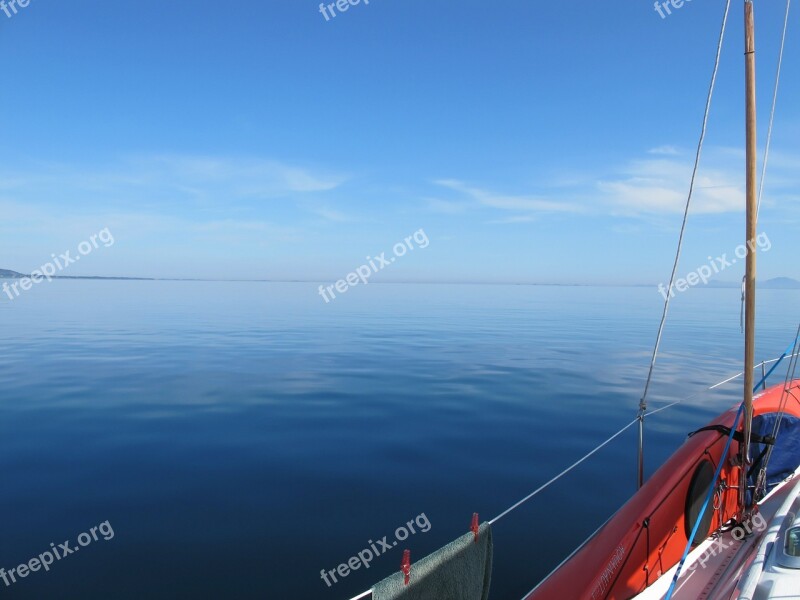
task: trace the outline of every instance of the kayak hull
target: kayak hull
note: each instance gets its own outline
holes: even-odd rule
[[[717,466],[722,460],[723,466],[713,497],[713,509],[702,522],[694,542],[699,543],[725,524],[738,516],[738,490],[742,469],[736,465],[741,443],[733,441],[727,455],[723,456],[728,437],[723,431],[710,430],[699,432],[688,439],[627,503],[571,557],[526,596],[526,600],[551,600],[556,597],[578,600],[627,600],[641,593],[680,560],[686,546],[698,512],[706,497]],[[779,411],[784,388],[782,383],[755,397],[754,416],[766,415]],[[708,425],[731,428],[736,418],[738,407],[722,414]],[[800,418],[800,402],[790,395],[785,407],[786,414]],[[800,398],[800,381],[796,381],[789,387],[796,388],[794,396]]]

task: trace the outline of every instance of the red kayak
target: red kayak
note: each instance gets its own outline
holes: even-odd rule
[[[720,460],[725,461],[714,494],[713,511],[707,511],[695,538],[696,544],[739,516],[738,487],[743,470],[737,465],[742,437],[741,424],[727,456],[722,456],[737,414],[737,409],[731,409],[694,434],[601,529],[527,596],[527,600],[552,600],[558,598],[574,600],[627,600],[639,594],[680,561]],[[788,398],[781,427],[797,428],[800,424],[800,380],[795,380],[784,397],[784,384],[772,387],[754,400],[753,440],[757,444],[774,423],[773,417],[780,411],[782,398]],[[787,435],[784,453],[796,455],[797,435]],[[774,472],[768,475],[774,481],[791,473]],[[791,455],[785,463],[793,464]]]

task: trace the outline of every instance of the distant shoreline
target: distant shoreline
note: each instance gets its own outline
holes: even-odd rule
[[[428,281],[412,280],[396,281],[370,281],[375,284],[394,285],[475,285],[498,286],[531,286],[554,287],[606,287],[610,288],[629,287],[635,288],[656,287],[656,284],[619,284],[587,283],[517,282],[459,281]],[[205,278],[166,278],[144,277],[102,276],[52,276],[52,279],[67,280],[114,281],[151,281],[237,283],[292,283],[315,284],[323,283],[328,280],[314,279],[227,279]],[[800,290],[800,281],[788,278],[774,278],[759,283],[760,289]],[[711,289],[739,289],[742,285],[738,282],[716,282],[712,281],[701,287]],[[0,269],[0,279],[23,279],[30,276],[12,271]]]

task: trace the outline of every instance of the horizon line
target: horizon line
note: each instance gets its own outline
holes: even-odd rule
[[[383,284],[443,285],[474,285],[572,287],[656,287],[659,284],[647,283],[612,283],[548,282],[461,280],[446,281],[438,280],[395,280],[379,281],[373,280],[368,283]],[[188,282],[253,283],[292,283],[325,284],[331,280],[315,278],[308,279],[264,278],[218,278],[202,277],[190,278],[168,277],[91,276],[52,276],[51,279],[72,280],[129,281],[165,281]],[[717,281],[711,280],[710,284],[702,287],[741,287],[739,281]],[[0,279],[18,279],[31,277],[21,273],[14,272],[21,277],[0,275]],[[776,277],[762,281],[762,283],[776,279],[789,279],[800,284],[797,280],[786,277]]]

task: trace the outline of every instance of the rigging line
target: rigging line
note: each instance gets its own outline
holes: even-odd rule
[[[490,526],[505,516],[531,499],[542,491],[573,470],[626,431],[638,422],[638,417],[616,433],[563,471],[538,488],[533,492],[488,522]]]
[[[798,347],[798,342],[800,342],[800,325],[798,325],[798,329],[792,350],[793,354],[787,369],[781,401],[779,408],[779,413],[781,413],[785,410],[785,406],[788,401],[787,393],[789,390],[794,377],[795,372],[797,368],[797,356],[796,351]],[[776,422],[776,436],[777,434],[777,428],[780,424]]]
[[[763,196],[765,182],[770,149],[779,88],[786,39],[791,5],[791,0],[787,0],[783,30],[778,61],[772,102],[767,136],[764,154],[757,204],[756,219],[758,217]]]
[[[797,347],[797,343],[798,337],[796,337],[794,341],[777,361],[775,365],[767,372],[763,376],[756,385],[754,389],[754,393],[763,385],[786,357],[790,354],[790,365],[795,360]],[[797,334],[800,335],[800,330]],[[765,361],[764,365],[767,365]]]
[[[797,367],[797,359],[794,354],[787,368],[787,372],[777,413],[778,416],[775,421],[772,434],[773,443],[767,445],[765,451],[761,453],[763,460],[760,460],[759,470],[754,482],[754,498],[760,501],[765,497],[768,492],[769,483],[768,480],[768,466],[775,448],[780,429],[788,402],[790,396],[794,397],[791,391],[791,384],[794,380],[795,374]],[[795,351],[797,348],[797,343],[800,338],[800,325],[798,328],[798,336],[795,340]]]
[[[743,376],[745,372],[741,372],[727,379],[707,388],[707,390],[712,390],[717,388]],[[694,395],[698,395],[700,394],[696,394]]]
[[[741,372],[737,374],[709,387],[705,391],[716,389],[716,388],[728,383],[742,376],[745,373]],[[768,365],[777,362],[779,363],[787,357],[787,353],[781,356],[781,357],[764,361],[763,362],[764,365]],[[691,396],[685,400],[693,398],[703,392],[699,392]],[[788,356],[790,359],[796,356],[798,354],[794,353]],[[787,349],[788,354],[789,349]]]
[[[788,367],[781,399],[778,412],[778,417],[775,422],[772,437],[777,440],[777,438],[785,412],[787,402],[788,404],[790,386],[796,372],[798,361],[796,354],[798,346],[798,342],[800,342],[800,326],[799,324],[792,352],[794,356]],[[775,446],[770,444],[761,467],[762,471],[766,472],[770,460]]]
[[[663,312],[644,390],[640,403],[640,418],[642,418],[647,406],[646,400],[659,350],[668,313],[671,296],[681,254],[688,216],[707,130],[712,100],[720,64],[723,45],[731,4],[731,0],[727,0],[720,33],[712,76],[708,92],[700,136],[697,148],[695,160],[680,233],[677,250],[667,290]]]
[[[701,395],[702,393],[716,389],[741,377],[744,373],[740,372],[736,374],[690,395],[685,398],[673,402],[648,413],[648,417],[654,415],[673,406],[687,402]],[[800,355],[800,353],[793,353],[789,355],[788,353],[793,350],[793,345],[790,345],[782,356],[774,359],[763,361],[764,366],[774,363],[779,363],[787,357],[792,358]],[[766,377],[759,382],[759,386],[770,376],[777,366],[777,365],[767,373]]]
[[[652,416],[660,412],[677,405],[684,401],[682,400],[678,400],[652,411],[648,413],[648,416]]]
[[[648,413],[648,416],[652,416],[666,409],[689,401],[699,396],[704,392],[713,390],[733,381],[741,377],[745,373],[741,372],[737,374],[727,378],[687,397],[673,402]],[[796,350],[798,349],[793,342],[780,357],[773,359],[763,361],[764,365],[776,363],[759,382],[755,387],[756,390],[764,383],[784,359],[788,357],[793,360],[800,355]]]

